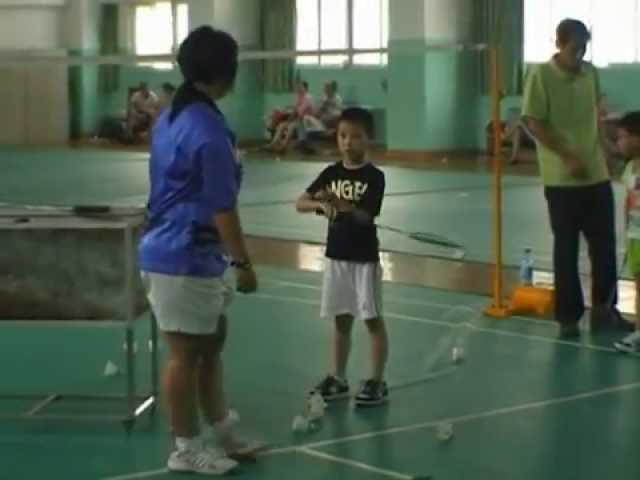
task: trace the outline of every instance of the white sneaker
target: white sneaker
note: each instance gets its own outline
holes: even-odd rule
[[[635,331],[624,338],[620,341],[614,343],[614,347],[619,351],[625,353],[640,353],[640,331]]]
[[[175,472],[187,472],[213,476],[224,475],[238,466],[237,462],[227,457],[223,451],[208,448],[200,450],[176,450],[170,456],[168,462],[168,470]]]
[[[236,411],[230,410],[227,418],[219,425],[212,429],[210,437],[205,439],[205,443],[209,445],[213,444],[224,450],[227,456],[233,458],[242,458],[253,457],[258,453],[266,448],[266,444],[260,441],[247,438],[240,434],[238,430],[238,426],[240,418]]]

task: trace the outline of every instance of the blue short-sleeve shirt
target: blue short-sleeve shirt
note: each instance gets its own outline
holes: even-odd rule
[[[172,275],[180,275],[202,277],[217,277],[223,275],[228,266],[228,260],[213,222],[216,213],[234,208],[237,202],[241,181],[241,167],[236,155],[235,139],[222,114],[215,105],[204,102],[195,102],[185,107],[171,123],[168,110],[158,120],[153,132],[150,165],[151,190],[148,206],[148,226],[139,246],[139,265],[142,271]]]

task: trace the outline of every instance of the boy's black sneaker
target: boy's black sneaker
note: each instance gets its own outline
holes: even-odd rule
[[[388,399],[388,388],[386,382],[382,381],[382,382],[371,379],[370,380],[364,381],[356,397],[356,406],[372,406],[379,405],[386,402]]]
[[[349,394],[349,386],[346,380],[340,379],[333,375],[328,375],[313,389],[311,393],[316,392],[320,393],[324,399],[327,402],[347,397]]]

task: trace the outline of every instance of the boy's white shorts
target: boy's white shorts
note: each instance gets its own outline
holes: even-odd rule
[[[143,284],[146,290],[148,299],[157,321],[160,330],[164,332],[197,335],[211,335],[216,333],[220,319],[225,313],[233,298],[233,289],[229,283],[224,277],[214,278],[203,278],[183,276],[174,276],[143,272],[142,277]]]
[[[350,314],[357,320],[363,321],[382,317],[383,313],[382,300],[382,267],[377,263],[360,263],[326,259],[324,272],[321,305],[321,317],[332,319],[340,315]]]

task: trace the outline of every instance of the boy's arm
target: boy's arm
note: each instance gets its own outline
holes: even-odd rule
[[[296,203],[296,210],[300,213],[313,213],[320,209],[324,207],[324,203],[316,199],[309,193],[305,191],[298,199]]]
[[[346,201],[335,198],[333,202],[339,214],[347,215],[352,219],[359,223],[366,224],[372,224],[375,218],[380,214],[385,188],[385,179],[383,174],[370,183],[362,199],[357,207]]]
[[[326,190],[324,189],[326,184],[326,169],[319,176],[296,201],[296,210],[300,213],[321,213],[329,218],[336,215],[330,204],[330,196]]]

